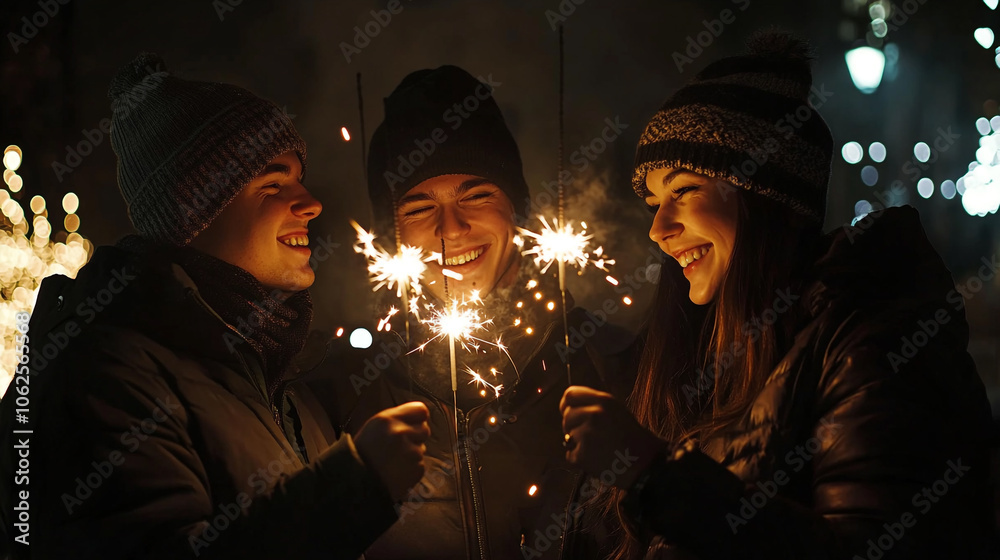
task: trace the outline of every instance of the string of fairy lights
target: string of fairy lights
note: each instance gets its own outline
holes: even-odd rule
[[[72,278],[85,265],[93,251],[93,244],[78,232],[81,222],[77,212],[80,205],[79,197],[71,192],[65,194],[61,202],[65,217],[61,229],[57,231],[51,222],[49,208],[44,197],[37,195],[31,197],[26,210],[21,201],[24,197],[24,179],[17,172],[23,161],[23,151],[15,144],[4,149],[3,160],[4,188],[0,188],[0,283],[0,327],[3,343],[0,359],[0,396],[5,392],[13,376],[19,357],[15,351],[15,313],[33,310],[39,287],[43,279],[54,274],[61,274]]]

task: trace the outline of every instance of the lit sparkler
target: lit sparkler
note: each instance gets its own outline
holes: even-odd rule
[[[581,231],[575,231],[571,221],[560,227],[558,219],[554,221],[555,227],[549,224],[544,216],[539,216],[542,227],[540,234],[527,229],[519,228],[521,233],[534,239],[534,246],[527,250],[523,251],[523,255],[533,255],[535,264],[540,266],[543,274],[550,268],[553,263],[570,263],[580,268],[581,272],[589,264],[608,272],[608,267],[616,262],[612,259],[608,259],[604,254],[602,245],[589,251],[590,240],[594,237],[587,234],[585,223],[581,223]]]
[[[385,287],[391,290],[395,287],[397,297],[407,297],[409,291],[418,299],[422,294],[420,281],[427,268],[426,262],[437,261],[440,257],[436,252],[426,255],[422,249],[402,244],[398,253],[393,255],[376,245],[374,235],[352,220],[351,224],[358,231],[358,243],[354,246],[355,251],[365,256],[369,263],[368,269],[371,281],[374,285],[373,292]],[[416,309],[416,305],[408,304],[407,306],[411,312]]]

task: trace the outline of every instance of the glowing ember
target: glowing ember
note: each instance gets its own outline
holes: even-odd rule
[[[494,385],[485,380],[482,376],[470,368],[466,367],[467,372],[472,378],[469,383],[476,383],[493,391],[495,397],[499,397],[503,388],[502,384],[498,385]],[[481,393],[484,397],[486,393],[485,388]],[[493,368],[494,377],[497,371]]]
[[[344,141],[350,141],[351,139],[350,133],[346,127],[342,127],[341,132]]]
[[[377,327],[377,331],[382,331],[384,327],[386,332],[390,332],[391,326],[389,322],[391,319],[398,311],[393,305],[389,310],[386,316],[380,320]]]
[[[603,247],[598,247],[592,251],[595,258],[591,258],[591,252],[588,251],[589,241],[593,236],[586,234],[586,224],[581,224],[583,229],[579,232],[574,231],[572,222],[568,222],[561,227],[553,228],[542,215],[538,217],[543,226],[540,234],[519,227],[519,231],[535,240],[535,246],[528,250],[523,252],[524,255],[534,255],[534,263],[542,267],[540,272],[545,273],[554,262],[561,262],[575,265],[582,270],[589,264],[606,271],[606,266],[614,264],[614,260],[603,258]]]

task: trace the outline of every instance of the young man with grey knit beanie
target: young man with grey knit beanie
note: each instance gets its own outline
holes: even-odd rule
[[[26,355],[33,393],[27,423],[15,423],[15,391],[0,403],[5,452],[0,457],[4,472],[14,473],[27,455],[9,451],[30,446],[31,488],[9,476],[0,488],[0,517],[14,558],[355,558],[398,517],[394,505],[423,474],[423,443],[429,435],[427,406],[415,401],[374,413],[359,432],[338,438],[311,393],[296,379],[307,365],[297,356],[305,345],[313,310],[307,289],[312,283],[308,224],[323,208],[302,184],[307,149],[287,114],[272,103],[234,85],[181,79],[167,72],[158,56],[143,53],[120,71],[112,82],[112,146],[118,158],[118,182],[136,231],[113,246],[100,247],[74,280],[57,274],[43,281],[30,322],[31,352]]]
[[[362,426],[358,420],[401,400],[420,400],[429,406],[432,435],[427,444],[428,472],[400,507],[400,521],[366,551],[367,560],[558,558],[569,548],[568,520],[579,512],[568,508],[584,478],[565,462],[557,405],[567,381],[565,361],[570,361],[575,382],[608,389],[605,372],[620,373],[609,365],[632,340],[626,332],[610,326],[605,315],[592,315],[568,301],[571,346],[563,345],[559,290],[552,274],[540,275],[514,241],[518,219],[514,211],[529,202],[519,150],[492,93],[497,84],[491,74],[478,79],[459,67],[443,66],[408,74],[384,101],[385,117],[371,138],[368,163],[368,183],[377,230],[387,247],[399,243],[444,253],[444,263],[431,263],[423,281],[427,302],[439,308],[478,291],[482,316],[492,320],[489,339],[501,338],[507,349],[506,354],[488,346],[457,354],[458,390],[452,393],[448,344],[431,343],[412,355],[400,346],[405,326],[398,314],[367,353],[345,348],[333,363],[327,385],[315,388],[332,396],[324,401],[345,432],[354,433]],[[422,323],[410,321],[411,349],[433,336]],[[495,388],[473,383],[470,372],[479,372]],[[399,307],[402,303],[391,294],[379,305]],[[445,291],[444,268],[462,275],[450,277]]]

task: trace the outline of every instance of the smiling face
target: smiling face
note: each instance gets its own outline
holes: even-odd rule
[[[401,198],[397,207],[397,223],[402,244],[419,247],[428,252],[441,252],[443,238],[446,261],[444,267],[436,263],[430,263],[424,282],[439,299],[444,299],[443,268],[462,274],[462,281],[448,279],[450,295],[468,294],[473,290],[479,290],[481,296],[485,296],[495,288],[508,286],[517,276],[517,249],[513,242],[516,230],[513,205],[504,192],[496,185],[481,177],[455,174],[440,176],[425,180],[411,189]]]
[[[649,172],[646,177],[645,202],[656,212],[649,233],[650,237],[663,251],[677,260],[684,269],[684,274],[690,284],[689,296],[692,302],[699,305],[707,304],[715,298],[727,272],[734,248],[739,209],[736,188],[728,183],[682,169],[662,168]]]
[[[191,242],[191,246],[215,257],[246,270],[266,287],[291,292],[303,290],[312,285],[316,275],[309,264],[310,252],[308,245],[308,222],[320,214],[323,206],[306,190],[301,181],[302,167],[296,152],[288,151],[273,159],[233,200],[214,221]]]

